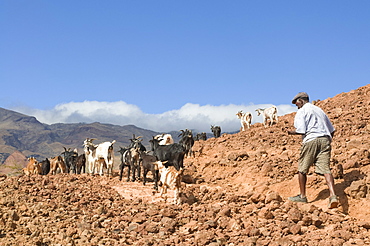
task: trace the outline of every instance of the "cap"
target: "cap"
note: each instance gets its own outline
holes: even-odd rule
[[[307,93],[303,92],[300,92],[293,98],[292,103],[293,104],[295,104],[297,100],[297,99],[302,98],[306,98],[308,99],[309,97]]]

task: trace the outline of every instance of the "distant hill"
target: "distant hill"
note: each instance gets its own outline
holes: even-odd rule
[[[18,175],[22,173],[22,169],[27,166],[28,161],[26,157],[21,152],[17,151],[16,151],[8,157],[2,165],[0,165],[0,174],[5,174],[9,176],[11,176]]]
[[[65,124],[61,123],[49,125],[39,122],[35,117],[29,116],[13,111],[2,108],[0,108],[0,164],[4,162],[9,156],[18,151],[27,157],[33,156],[40,160],[58,155],[64,150],[63,147],[70,148],[77,148],[79,153],[83,153],[83,141],[87,138],[96,138],[95,142],[98,143],[108,141],[116,140],[115,146],[117,150],[120,146],[124,147],[130,144],[130,138],[134,136],[143,136],[143,144],[149,148],[149,140],[155,135],[160,134],[157,132],[140,128],[133,125],[122,126],[107,124],[102,124],[97,122],[88,124],[83,123],[69,124]],[[174,134],[175,138],[178,134]]]

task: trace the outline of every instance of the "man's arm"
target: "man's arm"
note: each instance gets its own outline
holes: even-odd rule
[[[302,133],[298,133],[295,131],[288,131],[286,132],[290,135],[305,135]]]

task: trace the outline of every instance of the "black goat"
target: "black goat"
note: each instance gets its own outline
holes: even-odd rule
[[[132,161],[130,148],[124,148],[120,147],[120,150],[117,152],[121,153],[121,163],[119,167],[120,172],[120,176],[119,180],[121,181],[122,179],[124,166],[128,168],[127,183],[130,179],[131,163]]]
[[[136,179],[136,173],[138,177],[140,180],[140,171],[141,171],[140,167],[140,163],[139,159],[141,158],[140,151],[136,148],[138,147],[134,145],[133,147],[129,147],[125,148],[120,147],[120,149],[121,150],[117,151],[121,153],[121,163],[119,167],[120,171],[120,176],[119,180],[121,181],[122,179],[124,166],[128,168],[127,177],[127,182],[130,181],[130,174],[131,176],[131,180],[133,183]],[[132,171],[132,176],[131,174]]]
[[[78,155],[79,154],[75,151],[70,151],[70,147],[68,150],[64,147],[65,151],[61,153],[64,157],[64,161],[66,166],[67,171],[65,172],[70,173],[70,170],[72,170],[72,173],[76,174],[76,162]]]
[[[181,135],[180,133],[179,137],[181,136],[179,143],[180,144],[184,147],[185,151],[185,156],[193,156],[194,158],[194,153],[192,150],[192,146],[194,145],[194,141],[192,131],[187,129],[185,130],[181,130]]]
[[[144,151],[140,153],[142,159],[143,175],[143,185],[146,185],[146,179],[147,173],[150,171],[152,173],[154,182],[154,189],[157,190],[158,190],[158,183],[159,175],[159,171],[156,165],[153,164],[157,161],[156,156],[148,154],[146,151]]]
[[[46,157],[46,159],[40,162],[41,166],[41,175],[47,175],[50,171],[50,162]]]
[[[83,168],[83,173],[85,173],[86,169],[85,171],[86,163],[86,158],[85,154],[82,154],[77,157],[75,165],[76,167],[77,174],[81,174],[81,172]]]
[[[129,140],[131,141],[131,143],[128,148],[136,147],[141,151],[146,151],[146,150],[145,146],[140,142],[143,140],[139,138],[143,138],[141,137],[143,136],[135,137],[135,134],[133,134],[133,138]]]
[[[205,140],[203,141],[207,140],[207,136],[205,132],[201,132],[203,133],[197,133],[195,137],[195,141],[201,140]]]
[[[220,137],[221,133],[221,127],[219,126],[215,126],[211,125],[211,130],[213,133],[215,138],[216,138]]]
[[[153,135],[153,139],[149,140],[154,155],[158,161],[167,162],[165,165],[166,167],[171,166],[175,166],[176,170],[180,170],[180,168],[184,168],[183,165],[183,161],[185,153],[185,151],[184,147],[180,144],[176,143],[168,145],[159,145],[159,140],[155,139]]]

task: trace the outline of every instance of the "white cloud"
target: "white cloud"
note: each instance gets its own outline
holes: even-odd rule
[[[239,110],[252,113],[252,124],[258,122],[262,122],[262,116],[257,116],[255,109],[260,108],[266,108],[271,106],[271,104],[249,105],[236,105],[232,104],[215,106],[211,105],[203,105],[187,103],[179,109],[169,111],[159,114],[147,114],[141,111],[139,107],[122,101],[112,102],[84,101],[85,102],[73,102],[56,105],[53,109],[47,110],[34,109],[22,107],[12,109],[27,115],[35,116],[40,122],[48,124],[61,123],[78,123],[82,122],[87,123],[98,122],[119,125],[127,125],[131,124],[141,128],[162,132],[176,131],[187,128],[199,131],[210,132],[210,125],[217,125],[221,126],[223,132],[227,132],[238,131],[240,127],[240,122],[236,115]],[[297,108],[290,105],[277,105],[279,116],[294,112]]]

